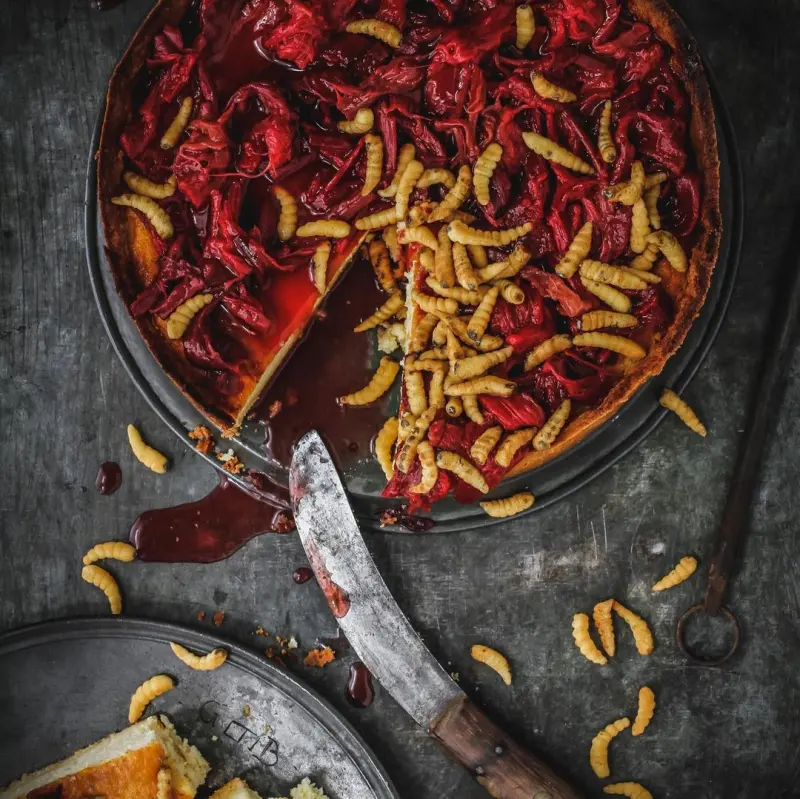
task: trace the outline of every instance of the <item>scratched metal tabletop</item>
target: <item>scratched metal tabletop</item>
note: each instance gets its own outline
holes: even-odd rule
[[[659,799],[797,796],[800,771],[800,558],[796,528],[800,462],[800,355],[795,360],[752,514],[752,532],[732,600],[743,621],[746,637],[743,652],[723,669],[687,665],[672,641],[675,618],[702,593],[700,578],[653,599],[651,582],[688,551],[706,563],[731,472],[782,255],[790,245],[792,212],[800,179],[797,150],[800,69],[795,0],[763,0],[760,4],[676,1],[714,69],[740,141],[747,197],[746,234],[738,284],[723,331],[685,396],[711,428],[703,441],[669,418],[639,448],[579,493],[536,516],[473,533],[438,536],[372,536],[368,542],[393,593],[432,649],[491,714],[596,797],[604,795],[588,764],[588,744],[598,728],[633,711],[642,684],[653,686],[660,702],[652,727],[643,738],[618,738],[613,751],[614,776],[642,781]],[[111,68],[151,0],[132,0],[105,14],[90,11],[88,0],[7,0],[0,4],[0,305],[0,630],[69,615],[107,613],[104,597],[80,581],[80,555],[98,540],[123,537],[140,511],[199,498],[214,486],[217,476],[163,427],[129,380],[106,339],[88,285],[81,218],[87,145]],[[296,587],[290,573],[305,560],[296,536],[263,536],[224,562],[210,566],[132,564],[118,570],[129,613],[206,627],[214,611],[226,611],[219,632],[257,649],[265,646],[255,627],[296,637],[303,648],[337,631],[315,582]],[[366,711],[350,708],[342,695],[352,653],[321,670],[297,668],[298,674],[345,713],[378,754],[403,797],[476,799],[485,795],[382,691]],[[612,594],[650,618],[658,644],[652,657],[640,659],[625,638],[614,664],[600,670],[577,655],[570,634],[570,615]],[[132,420],[175,461],[166,478],[147,472],[131,460],[124,428]],[[515,676],[510,688],[468,658],[469,646],[477,641],[497,646],[509,656]],[[118,460],[124,472],[122,488],[109,498],[93,489],[96,468],[105,460]]]

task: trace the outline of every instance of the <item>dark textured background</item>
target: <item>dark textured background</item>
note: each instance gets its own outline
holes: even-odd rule
[[[686,396],[711,428],[704,442],[669,418],[639,449],[574,497],[538,515],[480,532],[441,536],[375,536],[369,544],[398,601],[435,651],[498,719],[576,779],[591,796],[603,794],[588,765],[588,743],[601,725],[635,710],[636,692],[644,682],[654,687],[660,703],[653,725],[643,738],[621,737],[612,747],[614,777],[641,780],[658,797],[734,798],[800,795],[800,561],[796,529],[800,379],[797,358],[754,506],[746,562],[735,584],[733,601],[745,624],[745,650],[722,669],[687,666],[671,636],[678,613],[701,594],[700,577],[672,592],[652,598],[648,585],[686,551],[707,559],[731,472],[780,264],[789,246],[800,168],[796,150],[800,60],[795,24],[800,7],[794,0],[764,0],[758,3],[681,0],[678,5],[715,71],[739,138],[747,193],[746,234],[739,281],[724,329]],[[87,280],[82,227],[84,179],[88,142],[110,70],[151,0],[135,0],[104,14],[89,11],[88,2],[6,0],[0,3],[0,434],[3,479],[0,497],[0,630],[75,613],[107,613],[104,598],[79,580],[81,554],[98,540],[123,537],[140,511],[200,497],[214,485],[216,475],[164,429],[127,377],[105,337]],[[297,537],[266,536],[216,566],[117,566],[129,613],[196,624],[196,611],[226,610],[222,632],[258,648],[255,626],[297,637],[304,646],[337,629],[315,584],[295,587],[290,573],[305,560]],[[350,709],[341,698],[351,654],[321,672],[304,676],[348,716],[378,753],[404,798],[477,797],[485,795],[382,693],[365,712]],[[579,658],[570,636],[570,614],[612,594],[650,618],[658,644],[651,658],[639,658],[625,636],[615,662],[602,670]],[[170,475],[161,478],[134,464],[125,440],[125,423],[138,421],[149,439],[175,459]],[[480,640],[508,653],[515,673],[511,689],[469,661],[468,647]],[[123,487],[110,498],[92,488],[98,465],[106,459],[118,460],[124,471]]]

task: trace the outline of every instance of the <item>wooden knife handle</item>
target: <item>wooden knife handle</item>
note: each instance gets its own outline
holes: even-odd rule
[[[480,785],[495,799],[582,799],[582,795],[553,773],[551,769],[535,756],[518,745],[465,696],[456,698],[430,726],[429,731],[475,778]]]

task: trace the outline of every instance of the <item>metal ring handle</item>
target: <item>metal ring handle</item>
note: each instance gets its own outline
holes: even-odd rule
[[[689,648],[685,640],[685,633],[686,625],[690,618],[701,611],[706,612],[703,602],[689,608],[679,619],[676,630],[676,640],[679,648],[692,661],[710,666],[720,665],[728,660],[738,649],[741,643],[742,636],[740,622],[731,609],[726,606],[721,606],[720,611],[733,623],[734,637],[731,647],[718,657],[705,657],[697,654]]]

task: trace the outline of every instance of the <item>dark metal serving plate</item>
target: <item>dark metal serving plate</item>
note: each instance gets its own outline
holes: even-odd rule
[[[729,115],[709,74],[715,105],[721,169],[722,241],[707,300],[680,350],[669,360],[660,376],[653,379],[619,410],[617,415],[570,450],[534,471],[505,481],[495,493],[503,496],[521,490],[532,490],[537,500],[530,513],[556,502],[589,482],[638,445],[668,413],[657,404],[663,386],[682,391],[696,372],[720,329],[733,290],[740,254],[743,226],[743,181],[735,137]],[[211,425],[184,397],[151,354],[118,294],[103,251],[104,241],[97,208],[95,154],[98,145],[101,115],[91,143],[86,189],[85,224],[89,272],[94,294],[109,337],[131,378],[160,417],[189,447],[193,445],[186,432],[199,424]],[[390,504],[379,496],[385,482],[380,467],[369,457],[340,465],[356,513],[365,528],[379,529],[379,513]],[[449,498],[433,506],[434,532],[457,531],[496,523],[476,505],[462,505]],[[246,467],[274,475],[283,483],[289,482],[264,455],[263,445],[264,428],[256,424],[245,424],[239,437],[231,443]],[[200,455],[219,470],[222,465],[213,457]],[[252,491],[251,484],[236,478],[241,486]]]
[[[0,637],[0,787],[28,772],[70,756],[74,751],[126,726],[129,700],[138,685],[158,672],[174,677],[178,687],[157,699],[147,711],[166,714],[213,767],[200,796],[204,796],[234,777],[241,776],[263,796],[287,796],[290,787],[308,776],[333,799],[399,799],[385,771],[354,729],[332,707],[287,672],[243,648],[210,634],[167,623],[119,617],[68,619],[36,625]],[[215,672],[193,671],[177,660],[167,644],[174,640],[200,652],[223,646],[231,652],[227,662]]]

